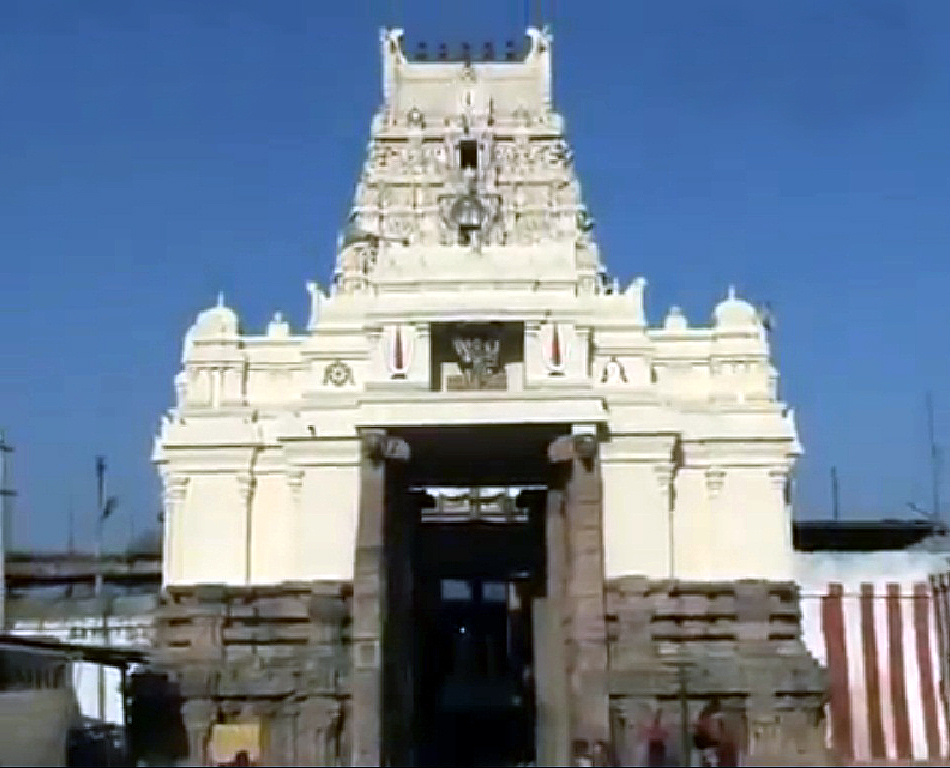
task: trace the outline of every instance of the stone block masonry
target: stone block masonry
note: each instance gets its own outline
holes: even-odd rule
[[[747,765],[831,765],[830,756],[824,748],[822,718],[826,689],[825,672],[809,654],[802,641],[798,590],[793,583],[760,581],[692,582],[653,581],[640,577],[627,577],[608,581],[606,593],[612,740],[621,764],[637,764],[643,757],[645,731],[658,713],[665,727],[668,755],[680,755],[684,738],[692,739],[693,727],[704,707],[716,704]],[[684,713],[688,727],[682,728]]]
[[[635,764],[641,757],[644,724],[659,711],[667,730],[669,755],[678,755],[684,705],[690,731],[704,706],[717,701],[744,753],[745,765],[831,765],[823,743],[822,709],[825,699],[825,674],[801,644],[798,594],[794,584],[770,582],[675,583],[629,577],[608,581],[605,592],[611,741],[620,764]],[[191,765],[207,761],[216,723],[259,723],[261,763],[272,765],[349,765],[352,734],[352,590],[346,583],[312,583],[249,588],[210,586],[168,588],[156,621],[159,662],[180,686]]]
[[[159,665],[179,687],[183,698],[182,715],[188,738],[189,765],[207,765],[216,724],[252,723],[260,726],[259,762],[269,765],[346,765],[348,760],[352,591],[349,584],[319,582],[242,588],[213,585],[168,587],[156,618],[156,646]]]

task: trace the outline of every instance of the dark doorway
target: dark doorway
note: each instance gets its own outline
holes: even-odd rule
[[[421,765],[484,766],[512,766],[535,761],[535,699],[531,603],[543,584],[543,541],[537,518],[543,508],[543,491],[527,494],[503,489],[494,499],[527,505],[504,521],[448,521],[434,509],[431,522],[423,512],[419,533],[416,585],[417,737]],[[481,488],[464,493],[477,505]],[[530,504],[540,498],[542,504]]]
[[[387,715],[412,734],[403,742],[392,727],[386,764],[433,766],[517,766],[536,762],[536,675],[533,607],[544,596],[546,579],[545,507],[550,470],[545,448],[557,431],[520,427],[516,430],[497,427],[451,429],[402,435],[413,448],[405,489],[409,504],[394,504],[402,516],[401,535],[386,539],[389,579],[412,589],[389,588],[392,601],[388,607],[386,653],[390,658],[405,660],[389,667],[386,702],[403,701],[402,712]]]
[[[460,140],[459,147],[459,164],[461,169],[466,170],[466,169],[477,170],[478,164],[478,145],[476,140]]]

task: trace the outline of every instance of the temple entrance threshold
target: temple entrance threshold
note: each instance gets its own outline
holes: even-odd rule
[[[566,425],[417,428],[385,432],[384,450],[403,459],[385,462],[385,478],[379,478],[383,509],[377,560],[358,553],[356,639],[369,628],[360,614],[360,564],[378,562],[380,634],[378,675],[381,737],[378,758],[368,751],[356,764],[437,766],[511,766],[535,763],[550,753],[556,730],[566,733],[566,682],[557,604],[549,594],[551,540],[548,521],[551,496],[556,496],[562,479],[549,460],[549,445],[570,430]],[[371,686],[372,676],[357,664],[356,675]],[[364,598],[373,600],[371,588]]]

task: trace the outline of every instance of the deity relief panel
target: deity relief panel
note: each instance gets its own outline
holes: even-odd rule
[[[473,390],[484,389],[503,390],[507,388],[507,380],[501,365],[501,329],[492,325],[460,324],[453,330],[452,341],[461,375],[447,377],[447,388],[451,390]]]

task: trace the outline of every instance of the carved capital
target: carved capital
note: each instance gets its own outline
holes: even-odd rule
[[[245,506],[249,503],[257,480],[249,473],[236,475],[236,479],[238,486],[238,490],[241,501]]]
[[[670,462],[661,462],[653,465],[654,473],[660,492],[668,496],[671,492],[671,488],[674,472],[674,465]]]
[[[775,490],[784,490],[789,477],[789,467],[774,467],[769,470],[769,477],[770,483]]]
[[[184,500],[186,496],[190,478],[188,476],[173,474],[168,474],[164,478],[162,498],[164,514],[164,520],[169,520]]]
[[[301,494],[304,477],[304,470],[295,468],[287,473],[287,482],[290,490],[292,502],[295,507],[299,507],[301,500]]]
[[[710,498],[716,498],[722,490],[726,474],[725,470],[717,467],[708,467],[705,472],[706,489]]]
[[[165,483],[166,492],[170,501],[174,503],[179,503],[184,500],[190,481],[190,477],[182,475],[169,475]]]

